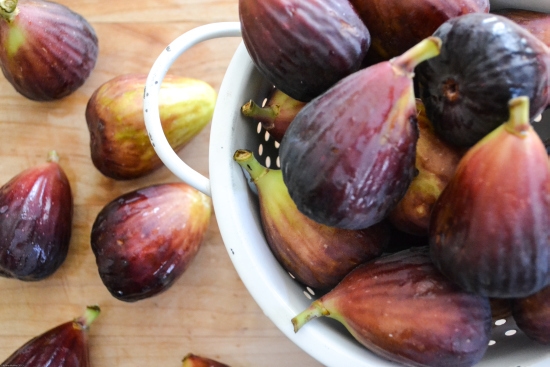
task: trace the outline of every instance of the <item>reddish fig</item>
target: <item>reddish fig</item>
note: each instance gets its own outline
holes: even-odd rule
[[[48,162],[25,170],[21,172],[0,188],[0,275],[27,281],[34,281],[43,279],[54,273],[65,260],[68,253],[72,230],[73,208],[73,199],[70,184],[67,177],[58,162],[58,156],[53,150],[48,157]]]
[[[164,183],[150,186],[127,193],[108,203],[98,214],[93,224],[91,234],[91,245],[102,281],[112,295],[121,301],[132,302],[151,297],[168,289],[185,271],[195,257],[201,245],[209,223],[212,209],[210,198],[185,183]]]
[[[208,358],[189,353],[183,359],[182,363],[182,367],[230,367],[227,365],[219,362]]]
[[[550,345],[550,285],[527,297],[515,299],[511,300],[512,315],[519,329],[521,330],[530,338],[541,344]]]
[[[546,13],[529,10],[506,8],[492,12],[501,15],[515,22],[525,28],[544,43],[548,46],[550,46],[550,14]]]
[[[258,191],[261,219],[266,239],[273,253],[281,265],[299,281],[312,288],[324,291],[332,289],[342,278],[358,265],[381,255],[389,239],[389,230],[386,222],[361,230],[349,230],[325,226],[314,221],[299,212],[289,195],[283,181],[281,171],[269,169],[260,165],[251,151],[239,150],[234,153],[234,160],[248,172]]]
[[[98,55],[98,40],[94,29],[83,17],[64,6],[54,2],[39,0],[0,0],[0,65],[6,78],[20,94],[32,100],[45,101],[60,99],[72,93],[84,84],[95,66]]]
[[[418,247],[388,255],[359,266],[348,275],[332,290],[314,302],[305,310],[292,319],[295,331],[299,330],[305,323],[317,317],[325,316],[335,319],[343,324],[357,341],[378,355],[406,366],[459,367],[472,366],[482,358],[488,346],[491,328],[491,312],[488,298],[465,292],[444,277],[432,264],[427,247]]]

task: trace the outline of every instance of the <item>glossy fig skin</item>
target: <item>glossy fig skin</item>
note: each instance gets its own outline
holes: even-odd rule
[[[482,358],[488,346],[491,328],[491,312],[488,298],[465,292],[447,279],[437,270],[430,259],[428,247],[419,247],[406,250],[371,261],[356,268],[335,288],[316,301],[306,310],[293,319],[295,330],[314,317],[325,316],[333,318],[342,323],[358,341],[374,353],[405,366],[461,367],[472,366]]]
[[[48,162],[26,169],[15,176],[0,188],[0,276],[8,277],[26,281],[37,281],[46,278],[55,272],[65,260],[68,253],[72,231],[73,209],[73,200],[70,183],[64,171],[57,161],[58,157],[52,153]]]
[[[0,19],[0,59],[0,64],[3,73],[6,78],[20,94],[32,100],[41,101],[58,100],[72,93],[84,84],[94,68],[98,57],[98,39],[94,29],[85,18],[63,5],[53,2],[38,0],[19,0],[12,20]]]
[[[59,325],[35,337],[16,350],[8,359],[1,363],[0,366],[14,366],[37,367],[49,366],[62,367],[90,367],[90,362],[88,344],[88,333],[91,324],[100,312],[99,306],[89,306],[84,315],[71,321]]]
[[[268,81],[291,97],[303,102],[307,102],[319,95],[341,79],[359,69],[370,44],[370,33],[347,0],[269,0],[265,1],[247,0],[239,0],[239,15],[242,27],[242,37],[247,50],[258,69]]]
[[[182,367],[230,367],[227,365],[212,359],[190,353],[183,358],[182,363]]]
[[[550,60],[548,47],[528,31],[511,20],[497,14],[473,13],[451,19],[438,28],[434,35],[442,39],[442,48],[439,57],[431,59],[419,65],[416,71],[416,75],[420,88],[420,97],[424,103],[428,117],[434,126],[436,133],[444,140],[452,144],[469,148],[509,118],[507,104],[510,99],[521,96],[527,96],[531,100],[530,117],[535,118],[547,107],[549,99],[548,87],[550,71]]]
[[[145,125],[143,113],[143,94],[147,74],[123,74],[109,80],[96,89],[89,99],[86,107],[85,116],[90,137],[90,151],[93,164],[105,176],[118,180],[128,180],[142,177],[163,166],[150,141]],[[167,75],[163,81],[159,93],[159,111],[162,126],[169,144],[175,151],[179,151],[197,135],[211,121],[217,96],[215,90],[206,82],[196,79]]]
[[[511,302],[512,314],[519,329],[523,331],[529,338],[541,344],[550,345],[550,285],[537,292],[527,297],[523,298],[513,299]]]
[[[550,14],[541,12],[521,9],[506,8],[504,9],[499,9],[493,12],[494,13],[505,17],[515,22],[525,28],[544,43],[548,46],[550,46]]]
[[[132,302],[151,297],[169,289],[172,285],[185,271],[195,257],[200,248],[210,221],[212,207],[210,198],[186,184],[177,182],[153,185],[126,193],[113,200],[103,207],[94,221],[91,232],[91,246],[102,282],[113,296],[121,301]]]

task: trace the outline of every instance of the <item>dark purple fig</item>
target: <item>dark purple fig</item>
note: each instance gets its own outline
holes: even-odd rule
[[[349,229],[360,229],[369,227],[387,217],[404,195],[415,174],[415,154],[418,131],[416,124],[416,109],[412,78],[414,69],[417,64],[438,54],[440,44],[438,38],[427,38],[400,56],[356,72],[342,80],[302,108],[288,128],[281,143],[280,159],[283,178],[290,195],[300,211],[312,219],[324,225]]]
[[[90,326],[99,314],[101,309],[97,306],[88,306],[84,315],[73,320],[59,325],[30,340],[18,349],[10,356],[0,366],[51,367],[89,367],[90,363],[88,341],[88,334]]]
[[[550,14],[548,13],[534,11],[521,9],[506,8],[494,11],[493,13],[503,16],[515,22],[525,28],[544,43],[548,46],[550,46]]]
[[[245,116],[253,118],[256,121],[260,122],[262,126],[277,142],[281,142],[285,132],[292,121],[297,114],[303,107],[305,103],[292,98],[275,87],[271,94],[266,100],[265,105],[258,105],[252,99],[241,107],[241,111]]]
[[[416,73],[427,115],[438,135],[447,142],[460,146],[470,147],[509,118],[509,112],[506,106],[510,99],[524,95],[530,99],[530,118],[534,119],[545,109],[549,101],[548,87],[550,71],[550,56],[548,47],[531,33],[511,20],[496,14],[475,13],[454,18],[444,23],[433,35],[442,38],[442,46],[440,55],[419,65]]]
[[[348,275],[332,290],[314,302],[305,310],[292,319],[295,331],[299,330],[305,323],[317,317],[326,316],[341,322],[357,341],[376,354],[405,366],[460,367],[472,366],[482,358],[488,346],[491,328],[491,311],[488,298],[465,292],[444,277],[435,267],[430,259],[427,247],[418,247],[385,256],[359,266]]]
[[[252,0],[239,0],[239,11],[243,41],[255,65],[267,80],[286,94],[300,101],[307,102],[325,91],[339,80],[359,69],[370,44],[370,34],[348,0],[266,0],[262,1]]]
[[[98,39],[92,26],[80,15],[58,3],[40,0],[0,0],[0,65],[6,78],[20,94],[32,100],[45,101],[60,99],[72,93],[84,84],[95,66],[98,55]]]
[[[182,367],[229,367],[228,365],[224,364],[212,359],[204,357],[189,353],[183,358],[182,363]]]
[[[27,169],[21,172],[0,188],[0,276],[29,281],[41,280],[53,274],[65,260],[68,253],[72,230],[73,208],[73,199],[70,184],[67,177],[58,162],[59,156],[53,151],[49,153],[48,162]]]
[[[501,125],[468,150],[460,162],[453,177],[443,191],[434,206],[430,224],[430,244],[432,259],[442,272],[465,290],[497,298],[527,297],[550,283],[550,169],[548,156],[540,138],[529,123],[529,101],[527,97],[519,97],[510,101],[510,119]]]
[[[100,277],[106,287],[115,298],[128,302],[132,302],[151,297],[167,290],[185,271],[195,257],[203,241],[210,219],[212,210],[210,198],[187,184],[181,183],[164,183],[150,186],[129,192],[120,196],[104,206],[95,219],[91,232],[91,246],[96,259]]]
[[[403,53],[425,38],[431,36],[436,29],[447,20],[464,14],[476,12],[488,12],[490,7],[489,0],[410,0],[406,1],[400,0],[349,0],[357,10],[359,15],[368,28],[371,35],[371,45],[367,57],[372,63],[390,59]]]
[[[234,160],[248,172],[258,191],[261,220],[266,240],[279,263],[296,279],[302,283],[317,290],[326,291],[331,289],[346,275],[358,265],[381,255],[389,240],[389,229],[387,223],[381,223],[362,230],[349,230],[331,227],[317,223],[299,212],[289,195],[283,181],[281,171],[266,168],[258,162],[251,151],[239,150],[234,153]]]
[[[541,344],[550,345],[550,285],[527,297],[514,299],[511,302],[512,315],[519,329],[523,331],[529,338]]]

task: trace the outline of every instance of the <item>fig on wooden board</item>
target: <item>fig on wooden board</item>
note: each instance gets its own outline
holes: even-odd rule
[[[230,367],[227,365],[212,359],[194,354],[190,353],[183,358],[182,363],[182,367]]]
[[[550,46],[550,14],[536,11],[510,8],[505,8],[503,9],[499,9],[493,12],[494,13],[505,17],[515,22],[525,28],[544,43],[548,46]]]
[[[0,0],[0,66],[5,77],[20,94],[32,100],[45,101],[60,99],[72,93],[84,84],[94,68],[98,57],[98,39],[94,29],[85,18],[63,5],[53,2],[41,0]]]
[[[121,301],[132,302],[151,297],[167,290],[187,269],[199,250],[209,224],[212,210],[211,199],[207,196],[183,182],[152,185],[126,193],[113,200],[103,207],[94,221],[91,232],[91,247],[93,251],[101,280],[112,295]]]
[[[108,177],[119,180],[135,179],[146,175],[162,166],[162,162],[156,154],[148,136],[143,115],[143,95],[147,74],[124,74],[110,79],[95,90],[86,106],[85,116],[90,136],[90,146],[92,162],[101,173]],[[207,83],[197,79],[167,75],[163,81],[159,93],[159,110],[161,122],[168,141],[175,151],[179,151],[197,135],[211,120],[217,95],[215,90]]]
[[[0,276],[8,277],[26,281],[42,280],[55,272],[65,260],[68,253],[72,230],[73,210],[73,199],[70,184],[66,175],[58,162],[59,157],[53,150],[48,157],[48,162],[26,169],[15,176],[0,188]]]

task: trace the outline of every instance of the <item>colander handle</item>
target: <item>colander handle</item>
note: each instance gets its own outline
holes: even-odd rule
[[[177,58],[184,52],[199,43],[213,38],[232,37],[241,37],[241,27],[239,22],[221,22],[200,26],[185,33],[177,38],[167,46],[155,61],[148,75],[144,90],[143,110],[145,123],[151,143],[160,159],[173,174],[186,183],[207,195],[211,196],[210,180],[183,162],[170,145],[163,130],[160,119],[158,98],[161,84],[167,72]]]

